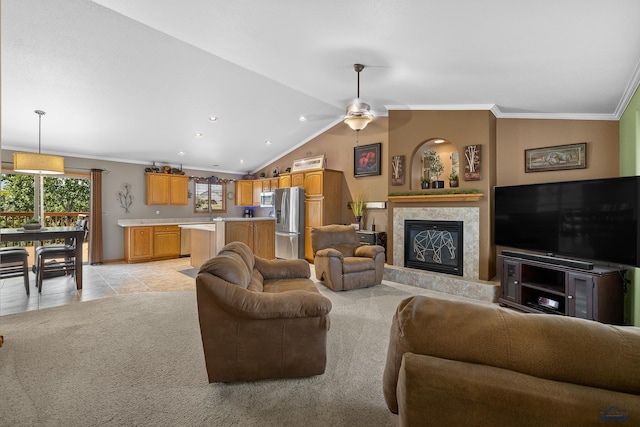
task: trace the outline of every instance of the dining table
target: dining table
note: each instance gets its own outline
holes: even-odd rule
[[[8,241],[15,242],[37,242],[64,239],[68,245],[75,239],[76,242],[74,254],[75,258],[75,268],[74,273],[77,290],[82,290],[82,262],[83,242],[85,234],[84,227],[67,226],[63,227],[45,227],[35,230],[29,230],[22,228],[0,228],[0,242]]]

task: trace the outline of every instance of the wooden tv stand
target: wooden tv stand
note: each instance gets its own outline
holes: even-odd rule
[[[556,263],[544,262],[544,255],[537,259],[529,254],[520,258],[516,252],[509,252],[509,255],[499,254],[501,269],[501,296],[497,299],[501,305],[532,313],[549,313],[587,319],[610,324],[623,324],[624,310],[624,269],[607,268],[595,265],[590,269],[582,269]]]

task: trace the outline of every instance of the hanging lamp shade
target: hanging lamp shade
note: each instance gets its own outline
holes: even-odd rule
[[[13,158],[14,156],[13,168],[14,172],[37,174],[48,174],[52,175],[57,174],[64,174],[64,158],[60,156],[41,154],[41,119],[45,112],[41,110],[37,110],[33,111],[39,116],[39,124],[38,153],[14,153]]]
[[[369,104],[361,102],[357,98],[353,103],[348,105],[346,111],[346,117],[343,122],[348,125],[352,130],[359,131],[365,128],[369,122],[371,122],[373,118],[373,114],[371,113]]]
[[[39,174],[64,174],[64,158],[60,156],[42,154],[38,153],[14,153],[13,168],[15,172]]]

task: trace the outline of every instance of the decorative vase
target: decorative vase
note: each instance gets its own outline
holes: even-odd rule
[[[356,222],[358,225],[358,230],[362,229],[361,224],[362,216],[355,216]]]
[[[450,187],[453,188],[458,187],[459,185],[459,181],[457,180],[451,180],[449,183]]]
[[[444,181],[442,180],[437,180],[432,182],[432,188],[436,189],[443,188],[444,188]]]
[[[422,182],[421,183],[421,188],[424,189],[429,189],[430,186],[429,183],[430,182],[424,181]]]

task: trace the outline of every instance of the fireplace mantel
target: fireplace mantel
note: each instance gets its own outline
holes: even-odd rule
[[[392,196],[388,196],[388,201],[396,203],[404,203],[427,202],[477,202],[485,195],[482,193],[470,193],[466,194],[462,193],[460,194],[420,194],[412,195]]]

